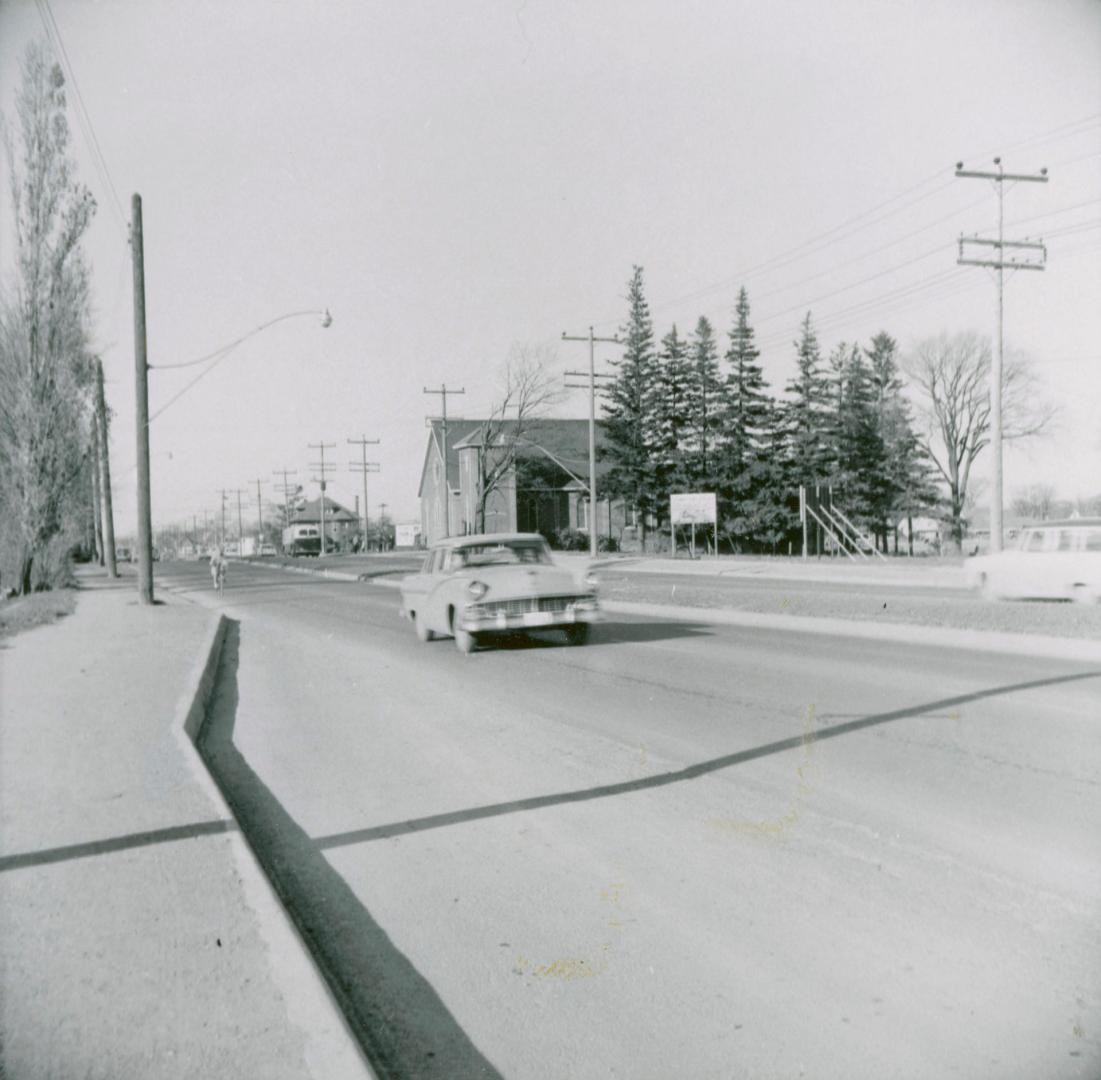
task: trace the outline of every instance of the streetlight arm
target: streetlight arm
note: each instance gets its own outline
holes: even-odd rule
[[[307,309],[280,315],[261,324],[235,340],[202,357],[191,361],[168,364],[149,364],[147,368],[161,370],[184,368],[199,365],[217,357],[221,357],[254,335],[277,323],[289,319],[309,315],[318,315],[322,316],[321,326],[327,329],[332,323],[332,318],[328,309]]]
[[[306,315],[322,315],[321,327],[326,328],[332,324],[332,318],[328,310],[310,309],[281,315],[260,325],[234,341],[199,360],[169,365],[147,365],[147,367],[160,369],[188,367],[214,359],[211,363],[145,421],[147,426],[203,378],[216,368],[221,361],[234,349],[248,339],[280,321]]]

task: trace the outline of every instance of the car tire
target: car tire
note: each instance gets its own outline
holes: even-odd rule
[[[456,646],[461,653],[466,654],[473,652],[477,642],[477,636],[456,626],[456,614],[454,608],[449,608],[449,624]]]
[[[588,623],[578,623],[564,628],[566,643],[570,646],[581,646],[587,643],[589,637],[590,627]]]
[[[433,641],[436,637],[435,632],[427,626],[420,612],[415,611],[413,615],[414,627],[418,640],[425,643]]]

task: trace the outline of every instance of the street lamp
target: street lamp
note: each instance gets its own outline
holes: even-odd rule
[[[196,360],[175,364],[151,365],[147,363],[142,215],[140,194],[133,194],[132,202],[131,244],[133,265],[137,450],[137,511],[139,567],[138,578],[140,603],[154,604],[152,564],[151,488],[149,458],[149,424],[207,374],[240,344],[279,322],[303,316],[321,316],[322,329],[331,326],[332,318],[328,309],[309,309],[285,313],[271,319],[217,350]],[[213,361],[150,418],[148,407],[148,371],[152,368],[167,369],[193,366]]]

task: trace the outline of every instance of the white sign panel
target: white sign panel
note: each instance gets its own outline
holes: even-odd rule
[[[687,524],[717,523],[716,497],[715,493],[683,493],[670,495],[671,524],[676,525]]]
[[[399,524],[395,526],[395,547],[414,547],[421,530],[419,522],[415,524]]]

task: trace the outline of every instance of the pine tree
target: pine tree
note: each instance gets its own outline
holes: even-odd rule
[[[760,354],[754,343],[754,332],[749,323],[749,303],[744,286],[739,293],[736,309],[736,322],[729,334],[730,346],[727,351],[726,404],[723,427],[726,469],[736,484],[738,474],[749,467],[760,445],[769,405],[769,397],[762,369],[758,361]]]
[[[659,500],[664,507],[670,491],[682,489],[687,481],[685,460],[687,431],[689,423],[689,403],[691,376],[687,342],[679,336],[675,325],[662,340],[655,372],[655,379],[652,398],[654,438],[652,452]]]
[[[698,320],[690,347],[690,376],[688,402],[689,421],[687,427],[689,454],[687,469],[689,481],[697,491],[712,491],[717,485],[717,450],[722,426],[723,390],[715,335],[709,320],[701,316]]]
[[[612,362],[619,372],[606,392],[604,429],[606,440],[602,455],[613,463],[604,480],[604,488],[609,495],[622,497],[639,515],[640,538],[644,539],[647,516],[658,510],[651,450],[655,439],[653,409],[655,381],[655,364],[652,323],[643,288],[643,269],[635,265],[628,287],[628,317],[620,332],[625,344],[622,360]]]
[[[765,436],[772,405],[758,357],[753,330],[750,325],[748,296],[744,287],[740,290],[735,310],[735,324],[729,333],[730,345],[726,353],[728,369],[725,382],[723,425],[723,448],[720,489],[723,508],[724,530],[737,547],[742,541],[771,544],[771,538],[761,536],[764,508],[771,502],[765,488],[772,471],[765,457]]]
[[[813,327],[809,311],[801,325],[800,339],[795,343],[797,354],[797,373],[786,389],[789,397],[784,409],[793,484],[810,486],[823,480],[827,473],[831,456],[829,442],[828,386],[822,368],[820,348]]]
[[[930,509],[938,500],[931,464],[923,450],[914,428],[910,406],[904,394],[904,386],[897,363],[897,343],[884,331],[872,337],[870,348],[864,349],[867,358],[879,434],[884,446],[887,490],[879,517],[883,548],[886,548],[888,524],[904,514],[909,517]]]

